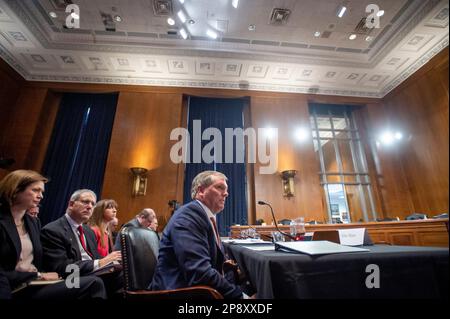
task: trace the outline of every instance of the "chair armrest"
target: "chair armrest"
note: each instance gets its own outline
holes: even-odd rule
[[[166,290],[152,291],[148,290],[130,291],[125,291],[125,297],[128,299],[138,300],[157,299],[223,299],[223,297],[217,290],[207,286],[192,286],[194,287],[181,288],[170,290]]]

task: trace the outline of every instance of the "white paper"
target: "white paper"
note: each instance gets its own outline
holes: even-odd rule
[[[260,245],[242,246],[244,247],[251,250],[258,251],[274,251],[275,247],[273,244],[268,244],[266,245]]]
[[[338,230],[340,239],[340,244],[350,246],[358,246],[363,245],[364,241],[364,238],[365,228],[353,228],[351,229],[340,229]]]
[[[333,254],[338,253],[342,253],[365,252],[370,250],[361,248],[351,247],[338,244],[328,241],[295,241],[293,242],[282,242],[276,243],[276,247],[278,246],[287,250],[296,252],[305,253],[311,255]]]
[[[259,244],[270,243],[270,242],[259,239],[247,238],[249,239],[234,239],[222,240],[222,242],[227,243],[241,244],[245,245],[252,244]]]

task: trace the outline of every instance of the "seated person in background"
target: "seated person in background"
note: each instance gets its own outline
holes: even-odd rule
[[[226,197],[228,196],[226,178],[222,173],[214,171],[206,171],[197,175],[192,182],[191,195],[194,200],[178,209],[172,217],[163,232],[160,244],[159,255],[154,277],[149,289],[156,290],[174,289],[199,285],[207,285],[217,290],[226,298],[243,298],[242,289],[223,276],[225,255],[216,225],[215,215],[223,210]]]
[[[108,228],[108,223],[112,222],[116,216],[118,205],[114,200],[110,199],[106,199],[104,200],[100,200],[94,207],[92,215],[87,223],[91,228],[94,232],[97,244],[97,249],[101,257],[107,256],[112,250],[112,236]]]
[[[9,299],[13,297],[11,291],[26,282],[37,279],[47,281],[58,279],[58,274],[54,272],[47,273],[41,272],[43,259],[43,255],[40,237],[40,224],[38,219],[26,214],[27,210],[37,206],[43,197],[44,185],[48,180],[37,172],[26,170],[17,170],[8,174],[0,183],[0,298]],[[106,298],[105,288],[102,281],[93,275],[80,278],[80,287],[76,289],[68,289],[64,281],[52,284],[28,287],[19,291],[14,297],[21,298],[46,299],[77,299]]]
[[[54,221],[48,224],[42,229],[41,238],[44,254],[44,268],[51,271],[55,271],[64,277],[70,275],[66,271],[66,267],[72,264],[77,265],[81,276],[85,276],[102,267],[116,261],[121,261],[121,255],[120,251],[115,251],[102,258],[98,252],[94,232],[84,223],[88,221],[92,214],[92,210],[96,203],[96,196],[93,191],[86,189],[82,189],[74,192],[70,198],[65,215]],[[107,290],[108,294],[112,294],[123,286],[123,280],[120,273],[112,273],[111,276],[101,276]]]
[[[148,228],[156,217],[156,215],[153,209],[149,208],[146,208],[136,215],[136,217],[129,221],[120,228],[127,227],[135,227]],[[116,239],[114,247],[114,250],[121,250],[120,236],[119,234]],[[120,230],[119,233],[120,235]]]
[[[158,220],[155,214],[155,217],[152,222],[148,227],[148,228],[156,233],[159,239],[160,239],[160,237],[158,231]]]
[[[108,230],[111,235],[112,239],[112,243],[114,243],[116,239],[118,233],[117,228],[118,230],[119,221],[117,217],[114,217],[108,224]],[[111,247],[112,249],[112,246]]]

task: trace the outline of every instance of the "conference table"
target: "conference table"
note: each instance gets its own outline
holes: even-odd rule
[[[449,248],[435,247],[401,246],[380,245],[362,246],[370,251],[364,252],[331,254],[310,256],[306,254],[277,251],[272,246],[248,245],[225,243],[225,248],[230,257],[237,262],[255,290],[257,298],[266,299],[280,298],[285,299],[321,299],[360,298],[365,299],[380,298],[384,299],[399,298],[448,298],[449,272]]]

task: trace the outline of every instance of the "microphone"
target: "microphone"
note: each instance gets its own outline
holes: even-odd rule
[[[261,205],[266,205],[270,207],[271,211],[271,212],[275,226],[278,232],[289,238],[294,241],[296,241],[296,238],[293,236],[284,232],[279,229],[278,224],[275,217],[272,206],[270,204],[263,201],[258,201],[258,204]]]

